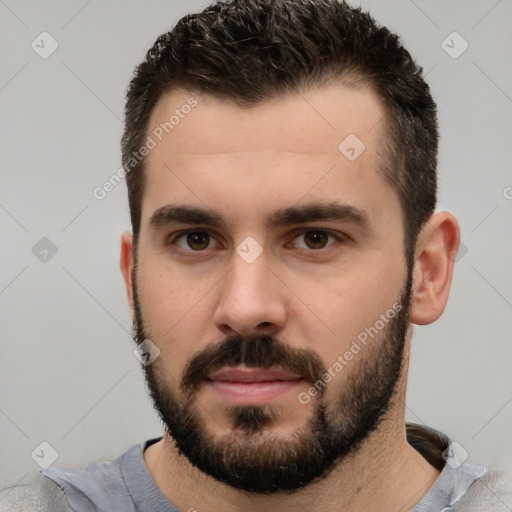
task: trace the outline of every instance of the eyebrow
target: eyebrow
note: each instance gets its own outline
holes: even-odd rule
[[[265,218],[265,227],[285,226],[325,220],[348,222],[359,224],[362,228],[369,229],[370,225],[368,214],[363,210],[351,205],[334,202],[325,203],[316,202],[305,204],[301,206],[293,206],[276,210]],[[173,223],[180,223],[194,225],[204,224],[214,227],[227,229],[229,226],[225,219],[215,210],[186,205],[177,205],[171,204],[157,209],[152,215],[149,221],[151,227],[158,228]]]

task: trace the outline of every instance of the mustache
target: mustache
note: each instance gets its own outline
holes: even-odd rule
[[[180,389],[183,393],[192,395],[210,374],[224,367],[233,367],[242,364],[248,367],[265,369],[278,368],[283,371],[297,374],[307,382],[313,384],[322,378],[323,374],[327,371],[324,367],[319,356],[309,349],[292,348],[268,335],[261,335],[249,337],[244,337],[237,335],[233,335],[218,343],[209,345],[203,350],[193,355],[187,362],[180,385]]]

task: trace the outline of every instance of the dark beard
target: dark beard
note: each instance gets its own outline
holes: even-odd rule
[[[402,307],[383,329],[376,341],[370,340],[343,372],[349,371],[351,375],[333,405],[324,403],[325,387],[321,388],[310,404],[314,408],[312,416],[305,426],[296,430],[288,438],[272,437],[272,423],[280,419],[280,408],[275,405],[259,406],[240,406],[226,405],[225,410],[231,421],[232,432],[229,439],[217,439],[209,433],[194,399],[206,376],[217,369],[244,364],[249,367],[276,368],[298,374],[310,384],[320,381],[327,370],[313,351],[293,348],[269,336],[257,336],[250,338],[234,336],[194,354],[186,364],[178,390],[168,387],[169,377],[158,358],[153,364],[143,367],[146,380],[154,405],[180,453],[201,471],[221,482],[240,490],[263,494],[271,494],[296,490],[328,475],[340,461],[355,453],[365,439],[376,430],[388,411],[390,403],[401,375],[408,322],[412,276],[410,272],[401,299]],[[135,340],[139,343],[148,338],[143,322],[135,278],[133,292],[136,321],[134,326]],[[298,400],[298,407],[304,407]]]

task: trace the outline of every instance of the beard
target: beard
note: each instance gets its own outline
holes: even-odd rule
[[[310,417],[306,423],[285,436],[274,435],[271,427],[284,419],[281,408],[273,404],[258,406],[238,406],[226,404],[223,409],[230,421],[229,434],[223,438],[214,435],[208,428],[207,419],[195,399],[206,378],[217,369],[242,365],[264,369],[275,368],[300,375],[311,386],[322,381],[322,376],[328,372],[314,351],[294,348],[269,335],[245,337],[234,335],[194,353],[185,365],[178,385],[171,385],[168,372],[161,364],[161,358],[148,365],[142,367],[151,398],[168,434],[181,455],[202,472],[225,484],[240,490],[267,495],[294,491],[325,477],[342,461],[355,454],[362,443],[380,425],[388,411],[402,373],[405,342],[408,330],[412,275],[409,270],[406,285],[401,294],[400,302],[402,307],[375,338],[341,372],[349,374],[337,396],[328,403],[324,400],[328,385],[319,388],[307,408],[297,399],[297,407],[303,407]],[[138,343],[151,338],[147,335],[138,294],[136,279],[133,278],[134,318],[134,340]]]

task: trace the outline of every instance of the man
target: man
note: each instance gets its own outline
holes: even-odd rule
[[[412,324],[429,324],[439,318],[447,302],[459,240],[458,221],[448,212],[435,212],[438,131],[435,105],[420,70],[395,36],[359,10],[333,0],[234,0],[217,3],[179,21],[172,31],[160,36],[136,71],[128,90],[122,150],[128,188],[132,227],[121,239],[121,268],[134,321],[134,337],[140,348],[147,385],[165,428],[164,436],[135,446],[113,462],[92,463],[82,469],[46,469],[32,487],[17,490],[6,502],[25,503],[22,510],[125,511],[379,511],[504,510],[512,501],[508,476],[487,468],[459,463],[447,436],[426,427],[405,423],[405,399]]]

